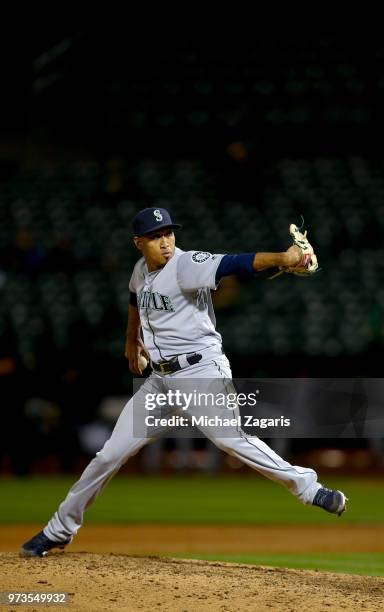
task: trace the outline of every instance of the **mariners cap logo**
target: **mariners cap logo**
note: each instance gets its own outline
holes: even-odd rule
[[[163,220],[163,216],[160,211],[159,209],[155,209],[153,213],[155,218],[157,222],[161,222]]]
[[[208,252],[203,252],[197,251],[192,254],[192,260],[196,263],[202,263],[211,257],[211,254]]]

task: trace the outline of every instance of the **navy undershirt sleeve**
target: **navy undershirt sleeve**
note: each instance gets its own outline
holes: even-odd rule
[[[249,277],[254,275],[255,271],[253,267],[253,261],[256,253],[240,253],[242,254],[229,255],[225,255],[222,259],[217,269],[215,278],[216,284],[225,276],[234,275],[244,276]]]
[[[132,292],[130,292],[129,303],[131,305],[137,308],[137,297],[136,293]]]

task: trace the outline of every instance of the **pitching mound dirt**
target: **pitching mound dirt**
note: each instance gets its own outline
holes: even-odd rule
[[[235,564],[151,557],[136,557],[114,554],[68,553],[54,553],[44,559],[24,559],[13,553],[0,553],[1,591],[70,592],[71,602],[60,609],[83,612],[114,611],[161,610],[183,612],[207,611],[211,612],[258,611],[324,611],[357,610],[382,611],[384,598],[384,579],[380,578],[263,567]],[[28,605],[27,611],[42,610],[42,606]],[[2,608],[10,611],[20,608],[9,605]]]

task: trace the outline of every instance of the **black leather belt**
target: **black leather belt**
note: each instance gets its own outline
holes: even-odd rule
[[[168,361],[164,361],[156,363],[152,361],[152,366],[154,370],[163,374],[170,374],[183,369],[179,362],[178,356],[177,356]],[[193,365],[197,363],[202,359],[202,355],[198,353],[193,354],[189,355],[185,358],[189,365]]]

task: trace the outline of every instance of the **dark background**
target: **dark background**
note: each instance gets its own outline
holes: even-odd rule
[[[180,248],[230,253],[264,250],[279,251],[289,247],[288,225],[303,218],[323,270],[310,280],[284,276],[270,282],[266,272],[250,283],[228,278],[215,297],[218,325],[235,376],[380,377],[383,339],[384,279],[384,158],[383,153],[384,43],[375,35],[363,42],[357,36],[259,34],[241,39],[137,39],[119,34],[107,41],[100,33],[82,32],[13,38],[3,48],[0,126],[0,335],[1,469],[21,474],[55,465],[57,469],[72,470],[103,441],[124,401],[101,403],[106,396],[127,397],[133,382],[123,355],[130,272],[137,258],[131,239],[130,221],[136,212],[145,206],[164,206],[184,228],[176,236]],[[380,444],[362,440],[332,442],[337,448],[359,447],[381,453]],[[292,442],[286,452],[298,452],[314,446],[314,440]]]

